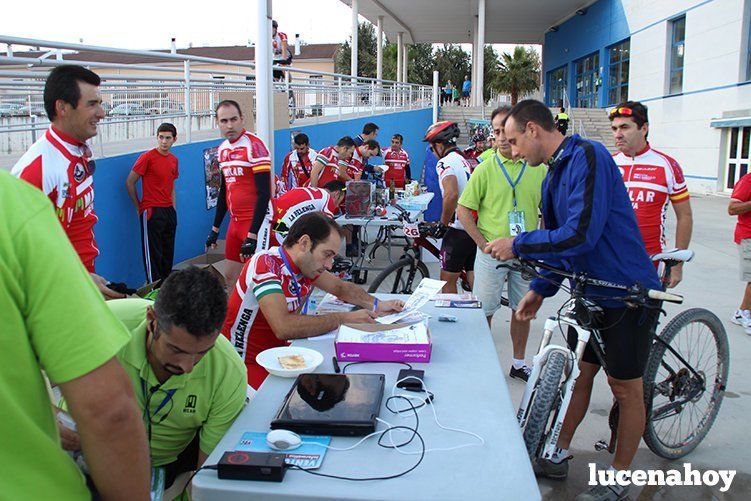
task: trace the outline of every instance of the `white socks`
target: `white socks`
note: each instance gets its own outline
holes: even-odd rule
[[[525,360],[523,359],[518,359],[512,358],[513,366],[513,368],[518,370],[525,366]]]
[[[565,449],[557,448],[553,454],[551,458],[551,462],[558,464],[562,463],[564,460],[568,459],[569,455],[568,453],[568,449]]]

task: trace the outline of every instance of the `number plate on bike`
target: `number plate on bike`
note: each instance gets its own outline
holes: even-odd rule
[[[417,223],[403,222],[403,231],[406,237],[413,238],[419,238],[420,236],[419,227]]]

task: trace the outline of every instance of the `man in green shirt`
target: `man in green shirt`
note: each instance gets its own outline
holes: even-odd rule
[[[127,333],[108,308],[64,233],[47,198],[31,185],[0,171],[0,324],[0,462],[0,499],[49,499],[64,500],[89,499],[90,495],[82,476],[71,459],[61,448],[53,411],[42,371],[57,385],[70,404],[70,413],[77,424],[93,481],[105,498],[144,500],[149,497],[149,461],[145,432],[128,378],[114,356],[127,341]]]
[[[495,140],[495,153],[476,167],[458,203],[457,215],[465,229],[479,247],[475,260],[475,279],[472,291],[481,301],[490,326],[493,314],[499,309],[504,280],[507,280],[509,301],[512,309],[510,332],[513,348],[513,360],[509,376],[527,381],[531,369],[524,363],[526,346],[530,325],[529,321],[519,321],[514,314],[517,305],[529,288],[529,282],[523,278],[519,272],[497,267],[501,263],[490,256],[486,248],[488,243],[498,238],[513,236],[523,232],[537,229],[542,182],[546,174],[545,166],[529,166],[519,158],[513,158],[511,148],[504,135],[502,122],[511,107],[500,107],[492,112],[491,123]]]
[[[227,295],[217,278],[208,271],[193,267],[171,273],[164,282],[154,303],[140,299],[110,300],[109,307],[131,333],[131,340],[117,355],[130,378],[146,426],[153,467],[165,466],[165,487],[169,487],[180,473],[200,467],[229,428],[244,406],[247,388],[244,364],[227,339],[219,335],[227,310]]]

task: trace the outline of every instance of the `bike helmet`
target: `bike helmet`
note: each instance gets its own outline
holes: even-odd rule
[[[487,139],[484,133],[482,132],[477,132],[471,137],[470,142],[472,144],[479,142],[485,142]]]
[[[278,28],[278,22],[276,20],[272,20],[272,28]]]
[[[455,143],[460,134],[460,130],[456,122],[448,121],[440,121],[431,125],[427,130],[423,140],[424,142],[433,143],[439,142],[444,143]]]

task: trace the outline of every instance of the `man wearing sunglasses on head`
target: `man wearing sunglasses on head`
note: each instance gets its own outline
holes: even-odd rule
[[[640,231],[649,255],[660,253],[666,250],[665,222],[668,204],[672,204],[677,220],[674,247],[687,250],[691,238],[693,221],[689,195],[682,170],[678,162],[669,156],[652,148],[648,141],[649,125],[647,107],[638,102],[627,101],[614,108],[609,115],[611,127],[618,152],[613,157],[621,172],[635,213]],[[668,287],[675,287],[682,280],[682,262],[671,269]]]
[[[229,428],[244,405],[246,395],[245,368],[227,339],[219,335],[227,309],[227,295],[217,278],[208,271],[193,267],[172,272],[162,285],[155,302],[139,299],[126,299],[108,302],[110,308],[130,332],[131,338],[117,356],[129,377],[137,398],[147,432],[153,467],[165,467],[165,486],[169,487],[179,474],[200,467]],[[60,429],[64,448],[74,450],[80,447],[77,435],[69,430]]]

